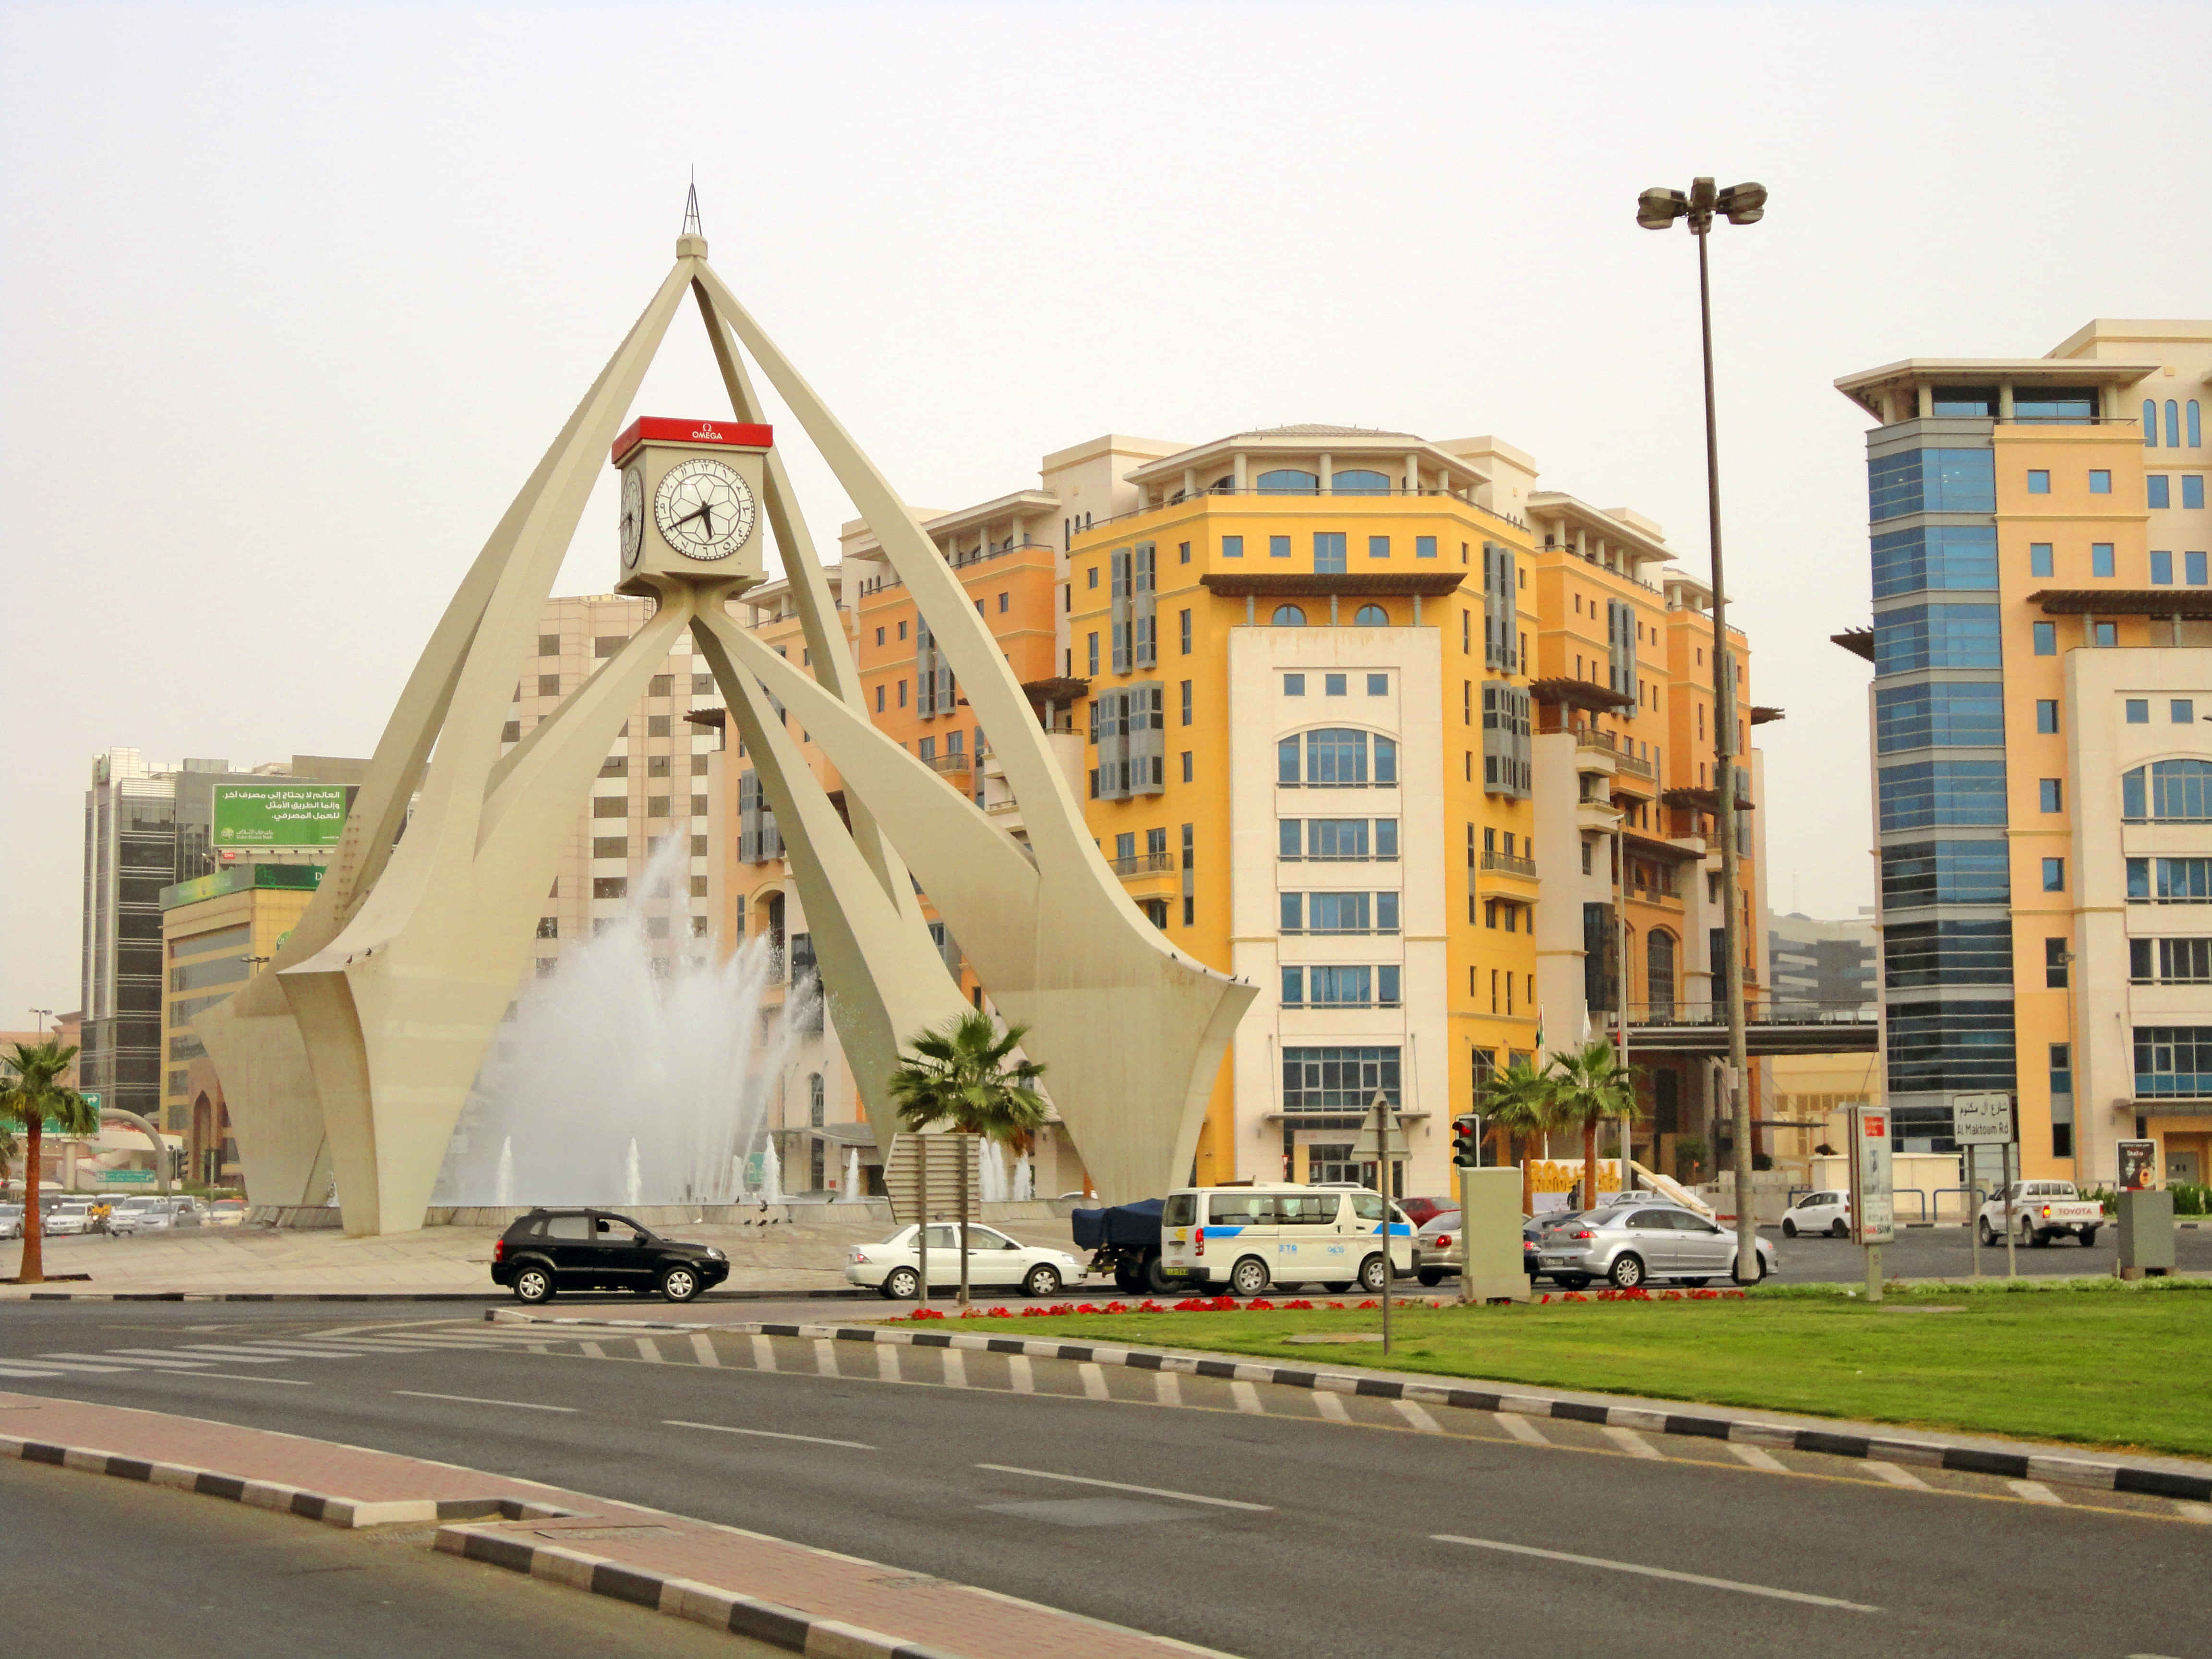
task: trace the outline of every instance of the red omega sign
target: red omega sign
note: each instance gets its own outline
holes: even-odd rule
[[[650,441],[764,450],[772,447],[772,428],[769,425],[714,420],[641,417],[623,432],[612,446],[611,460],[617,465],[640,443]]]

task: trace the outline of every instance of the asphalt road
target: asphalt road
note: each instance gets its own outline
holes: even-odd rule
[[[356,1532],[310,1524],[269,1510],[9,1459],[0,1471],[0,1649],[20,1656],[114,1651],[180,1659],[392,1659],[392,1655],[465,1654],[471,1659],[763,1659],[785,1650],[432,1550],[432,1527]]]
[[[1449,1412],[1445,1426],[1360,1397],[1334,1422],[1306,1392],[1185,1377],[1176,1401],[1151,1373],[908,1349],[901,1381],[883,1381],[878,1347],[715,1335],[713,1367],[691,1358],[690,1339],[549,1332],[540,1354],[468,1322],[403,1307],[310,1315],[295,1306],[23,1304],[0,1310],[0,1366],[30,1370],[57,1353],[117,1368],[0,1381],[0,1388],[178,1412],[461,1463],[679,1511],[981,1586],[1257,1659],[1551,1651],[1566,1632],[1632,1632],[1639,1653],[1708,1659],[1715,1653],[1806,1651],[1829,1656],[2178,1656],[2204,1652],[2203,1586],[2212,1580],[2212,1522],[2160,1499],[2124,1512],[2111,1499],[1962,1476],[1935,1486],[1814,1456],[1747,1456],[1719,1443],[1643,1443],[1618,1431],[1544,1424]],[[276,1358],[253,1341],[319,1334],[357,1346],[343,1358]],[[137,1370],[125,1351],[141,1349],[203,1369]],[[417,1339],[457,1345],[405,1352],[373,1347]]]
[[[1893,1243],[1883,1247],[1885,1276],[1903,1279],[1969,1277],[1973,1272],[1974,1239],[1970,1229],[1956,1226],[1899,1228]],[[1862,1282],[1864,1277],[1863,1250],[1846,1240],[1810,1237],[1785,1239],[1776,1228],[1761,1228],[1779,1255],[1779,1282]],[[2015,1247],[2013,1256],[2021,1276],[2111,1276],[2117,1263],[2117,1225],[2100,1230],[2097,1243],[2087,1249],[2069,1239],[2039,1247]],[[2212,1273],[2212,1227],[2176,1228],[2176,1268],[2184,1273]],[[1979,1249],[1980,1271],[1984,1277],[2002,1277],[2007,1272],[2007,1251],[2002,1243]]]

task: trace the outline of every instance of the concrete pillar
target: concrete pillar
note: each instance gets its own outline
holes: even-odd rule
[[[1333,486],[1333,456],[1322,453],[1318,459],[1319,489],[1323,494],[1328,493]]]
[[[1247,489],[1249,471],[1247,456],[1240,452],[1234,455],[1232,464],[1232,488],[1240,494]]]
[[[1404,457],[1403,471],[1404,488],[1408,494],[1418,494],[1420,487],[1419,460],[1418,454],[1409,453]]]
[[[1918,418],[1925,419],[1932,417],[1932,387],[1925,383],[1921,383],[1916,386],[1917,400],[1917,412]]]
[[[2013,418],[2014,412],[2014,385],[2008,380],[1999,383],[1997,416],[2000,420],[2008,421]]]

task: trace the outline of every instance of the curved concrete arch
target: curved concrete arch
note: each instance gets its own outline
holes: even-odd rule
[[[144,1116],[125,1109],[104,1106],[98,1109],[101,1118],[114,1117],[126,1120],[143,1131],[154,1146],[155,1158],[155,1167],[159,1194],[165,1198],[170,1194],[171,1187],[167,1167],[168,1158],[166,1143],[155,1125]]]

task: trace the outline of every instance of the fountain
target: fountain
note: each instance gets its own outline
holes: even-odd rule
[[[484,1062],[449,1150],[434,1202],[451,1205],[721,1204],[751,1196],[781,1202],[780,1176],[763,1131],[780,1076],[797,1038],[796,1020],[762,1011],[775,982],[776,957],[764,938],[749,942],[726,958],[672,959],[653,953],[647,917],[685,910],[687,839],[671,836],[652,861],[619,923],[562,956],[556,973],[529,981]],[[762,1154],[760,1179],[744,1182],[749,1158]]]
[[[838,1201],[848,1203],[859,1203],[862,1199],[860,1155],[857,1148],[848,1149],[846,1164],[843,1188]]]
[[[755,1195],[764,1205],[780,1205],[784,1201],[781,1186],[780,1160],[772,1139],[764,1139],[761,1157],[762,1178]]]

